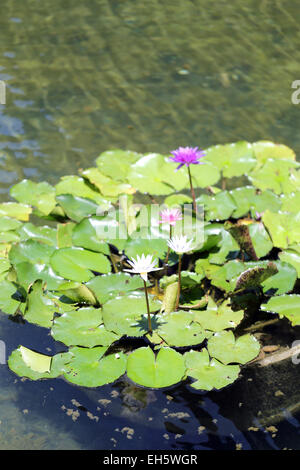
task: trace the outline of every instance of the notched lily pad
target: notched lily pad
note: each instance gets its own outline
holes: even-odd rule
[[[126,370],[127,356],[123,353],[112,354],[104,356],[108,348],[106,347],[97,347],[89,349],[80,347],[70,347],[71,359],[64,367],[64,377],[70,382],[74,384],[86,387],[98,387],[113,382],[125,373]]]
[[[181,310],[167,314],[161,314],[156,316],[155,319],[157,326],[154,330],[152,335],[148,334],[147,336],[150,341],[156,344],[163,342],[170,346],[179,347],[186,347],[201,344],[206,338],[210,336],[204,329],[203,326],[195,321],[194,312],[180,311]]]
[[[96,309],[91,307],[87,307],[76,310],[69,311],[54,320],[51,332],[52,335],[55,340],[62,342],[68,346],[81,346],[91,348],[95,346],[109,346],[121,337],[107,330],[104,326],[101,311],[101,309]]]
[[[127,375],[131,380],[139,385],[152,388],[161,388],[170,386],[180,382],[184,375],[185,371],[185,366],[183,356],[171,348],[162,347],[159,351],[156,356],[150,347],[141,347],[129,355],[127,366]]]
[[[234,382],[239,377],[240,367],[237,365],[225,365],[214,359],[210,360],[209,355],[206,348],[199,352],[195,351],[190,351],[184,354],[186,369],[187,367],[186,375],[196,380],[190,385],[197,390],[205,390],[209,391],[213,389],[220,389]]]
[[[207,346],[210,355],[224,364],[236,363],[245,364],[255,358],[259,354],[260,348],[260,344],[254,336],[247,334],[235,339],[234,335],[232,331],[223,331],[215,333],[208,341]]]
[[[32,380],[37,380],[49,378],[55,378],[63,374],[63,365],[71,358],[70,352],[57,354],[53,357],[38,353],[23,346],[21,346],[12,352],[8,360],[8,365],[11,370],[21,377],[26,377]]]
[[[227,300],[220,305],[217,305],[210,297],[208,303],[206,310],[199,310],[194,313],[195,319],[198,322],[207,330],[217,332],[225,329],[234,328],[241,322],[244,316],[244,312],[241,310],[237,311],[233,311],[230,306],[230,300]]]

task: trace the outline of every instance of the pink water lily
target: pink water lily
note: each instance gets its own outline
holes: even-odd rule
[[[161,221],[160,219],[159,223],[166,223],[172,226],[175,226],[177,221],[182,220],[182,214],[180,209],[170,209],[169,208],[162,210],[160,213]]]

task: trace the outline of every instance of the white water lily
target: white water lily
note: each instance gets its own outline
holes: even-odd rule
[[[183,236],[175,236],[171,238],[168,242],[168,246],[175,252],[178,254],[182,254],[191,251],[193,247],[192,245],[193,241],[192,239],[190,240],[187,239],[187,236],[181,235]]]
[[[132,269],[125,269],[123,270],[133,274],[140,274],[140,275],[144,281],[148,281],[148,273],[154,271],[160,270],[163,268],[156,268],[155,266],[157,262],[153,260],[152,255],[147,255],[146,257],[143,253],[142,256],[137,255],[137,258],[132,258],[132,260],[128,260],[128,262],[132,267]]]

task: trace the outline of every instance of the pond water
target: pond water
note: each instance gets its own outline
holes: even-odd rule
[[[299,79],[300,51],[298,45],[300,36],[299,15],[295,2],[284,0],[217,1],[191,0],[149,0],[145,2],[134,0],[88,0],[84,2],[67,0],[2,0],[0,7],[0,79],[6,82],[6,105],[0,105],[0,200],[9,200],[9,186],[26,177],[39,181],[45,179],[53,184],[63,175],[76,173],[79,168],[92,165],[99,153],[110,148],[121,148],[144,152],[156,151],[166,153],[180,145],[205,146],[245,139],[251,141],[268,139],[287,144],[300,153],[300,107],[291,103],[292,81]],[[145,390],[125,381],[96,390],[71,386],[61,379],[40,382],[22,381],[1,364],[0,369],[0,449],[265,449],[300,448],[300,413],[285,410],[285,420],[262,426],[257,405],[246,404],[233,391],[230,410],[222,405],[221,393],[195,393],[185,385],[162,391]],[[0,322],[0,338],[5,341],[7,355],[20,344],[50,354],[56,352],[58,347],[43,329],[14,321],[1,313]],[[278,396],[277,409],[283,410],[285,401]],[[245,388],[251,385],[251,376],[242,378]],[[264,400],[261,407],[275,405]]]

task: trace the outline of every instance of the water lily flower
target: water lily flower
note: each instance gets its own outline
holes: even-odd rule
[[[170,153],[174,156],[169,159],[179,164],[176,170],[179,170],[182,166],[186,165],[188,167],[192,164],[201,164],[205,163],[199,160],[204,157],[205,153],[201,150],[198,149],[198,147],[193,148],[191,147],[179,147],[179,148],[173,151]]]
[[[176,301],[175,306],[175,310],[178,310],[179,304],[180,295],[181,287],[181,271],[182,259],[182,255],[192,249],[192,244],[193,240],[188,240],[186,236],[182,235],[177,237],[175,236],[171,238],[168,242],[168,246],[179,255],[178,270],[178,285]]]
[[[156,260],[153,260],[152,255],[147,255],[146,257],[143,253],[142,256],[137,255],[136,259],[132,258],[132,260],[128,260],[128,262],[132,268],[133,269],[125,269],[123,270],[133,274],[140,274],[140,275],[144,281],[148,281],[148,273],[155,271],[163,269],[155,267],[157,263]]]
[[[196,214],[197,210],[196,198],[192,180],[191,170],[190,169],[190,165],[195,164],[205,164],[199,160],[204,157],[206,153],[196,147],[195,148],[189,147],[180,147],[170,153],[174,156],[170,157],[170,161],[173,161],[179,164],[175,171],[178,171],[184,164],[187,168],[188,172],[191,193],[193,201],[193,207]]]
[[[172,226],[175,226],[176,222],[180,220],[182,220],[182,214],[180,209],[175,209],[177,208],[170,209],[169,208],[162,210],[160,213],[161,221],[160,219],[159,223],[167,223]]]
[[[192,246],[193,240],[189,240],[188,241],[187,236],[182,235],[180,236],[175,236],[171,238],[168,242],[168,246],[175,252],[178,254],[182,254],[192,250]]]
[[[148,279],[148,273],[154,271],[159,270],[163,268],[155,268],[156,262],[152,257],[152,255],[146,255],[142,254],[142,256],[137,255],[136,259],[129,260],[128,263],[132,266],[132,270],[126,269],[123,270],[133,274],[139,274],[142,278],[144,282],[144,289],[146,301],[147,310],[148,318],[148,323],[149,333],[152,334],[151,315],[148,294],[146,282]]]

